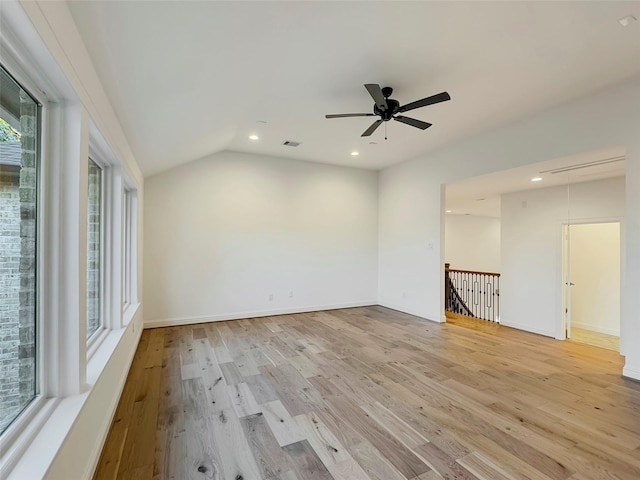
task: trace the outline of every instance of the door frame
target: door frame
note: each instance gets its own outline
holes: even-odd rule
[[[572,225],[613,223],[619,223],[620,233],[620,305],[622,309],[622,294],[624,287],[625,272],[624,267],[626,258],[625,231],[624,217],[620,216],[612,217],[577,218],[570,221],[566,220],[560,220],[560,242],[561,240],[560,255],[559,294],[561,301],[561,309],[560,322],[558,333],[555,338],[559,340],[567,340],[567,316],[570,315],[570,293],[567,295],[569,285],[566,285],[567,281],[569,255],[569,232],[568,228]],[[620,331],[622,336],[622,327]]]

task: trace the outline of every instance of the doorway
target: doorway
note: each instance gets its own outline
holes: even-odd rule
[[[563,269],[565,273],[564,292],[565,331],[567,339],[619,351],[620,319],[620,222],[607,222],[605,223],[588,223],[564,225]]]

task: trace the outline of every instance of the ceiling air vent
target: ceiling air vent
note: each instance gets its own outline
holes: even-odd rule
[[[580,164],[575,164],[550,170],[541,171],[540,173],[549,173],[554,174],[587,168],[592,167],[600,166],[623,161],[625,160],[625,156],[617,156],[589,162],[587,162]]]
[[[290,141],[284,141],[281,145],[293,147],[298,147],[301,143],[302,142]]]

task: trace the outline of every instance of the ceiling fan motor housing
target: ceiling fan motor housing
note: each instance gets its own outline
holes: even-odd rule
[[[383,121],[387,121],[391,120],[393,115],[396,114],[400,106],[399,102],[393,99],[386,98],[386,100],[388,107],[385,111],[377,107],[379,106],[375,105],[373,110],[374,114],[379,115]]]

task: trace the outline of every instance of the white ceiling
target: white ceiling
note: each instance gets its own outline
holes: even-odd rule
[[[145,176],[227,149],[375,169],[382,168],[538,111],[589,94],[640,72],[640,21],[623,29],[616,20],[630,13],[640,19],[640,1],[507,2],[334,2],[98,1],[68,1],[75,20]],[[370,112],[373,102],[362,85],[367,82],[394,87],[394,97],[402,104],[447,90],[453,100],[413,111],[408,115],[434,124],[424,132],[397,122],[389,122],[387,142],[382,127],[369,138],[359,137],[374,118],[324,119],[328,113]],[[303,142],[297,149],[280,145],[284,139]],[[252,143],[247,136],[256,132],[261,140]],[[354,148],[361,152],[357,158],[349,154]]]
[[[625,175],[625,148],[619,147],[585,153],[537,163],[467,179],[446,186],[446,208],[448,213],[454,215],[475,215],[500,218],[500,194],[592,181]],[[567,171],[555,173],[549,171],[560,169]],[[530,180],[537,177],[543,180],[536,182]]]

